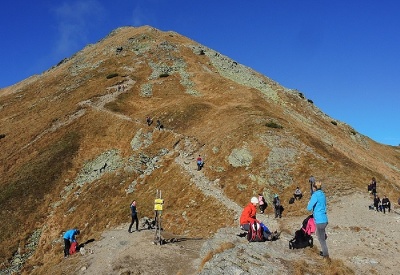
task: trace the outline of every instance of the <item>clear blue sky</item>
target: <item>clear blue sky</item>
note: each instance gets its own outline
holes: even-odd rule
[[[349,124],[357,131],[383,144],[400,145],[400,1],[396,0],[256,0],[252,1],[220,0],[193,1],[189,0],[116,0],[112,1],[98,0],[70,0],[66,1],[40,0],[35,1],[17,0],[2,5],[0,12],[0,39],[1,43],[0,60],[0,88],[14,84],[32,75],[41,73],[65,58],[69,57],[90,43],[96,43],[117,27],[150,25],[163,31],[175,31],[219,52],[271,78],[287,88],[298,89],[320,109],[333,118]]]

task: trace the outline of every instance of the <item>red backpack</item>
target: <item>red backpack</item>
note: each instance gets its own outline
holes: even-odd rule
[[[72,242],[69,250],[69,254],[71,255],[76,253],[77,251],[77,246],[78,246],[77,242]]]
[[[252,225],[250,222],[249,226],[250,228],[247,235],[247,238],[249,242],[264,242],[265,240],[264,236],[263,235],[263,230],[261,226],[261,225],[256,222],[255,221]]]

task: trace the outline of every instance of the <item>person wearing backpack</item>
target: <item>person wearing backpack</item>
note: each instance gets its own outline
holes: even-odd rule
[[[327,210],[326,201],[326,197],[324,193],[321,189],[322,185],[322,181],[317,181],[313,187],[313,193],[307,206],[307,211],[312,211],[316,226],[317,230],[316,229],[316,234],[321,246],[322,251],[320,251],[320,255],[325,258],[329,259],[329,255],[328,248],[326,242],[326,228],[328,224]]]
[[[240,228],[245,231],[249,232],[253,231],[252,230],[251,226],[257,226],[257,228],[259,228],[263,229],[262,231],[262,235],[259,241],[272,240],[279,237],[276,232],[272,233],[269,230],[263,223],[256,218],[256,215],[257,211],[256,207],[259,202],[258,198],[256,197],[252,197],[250,201],[243,210],[240,217]]]

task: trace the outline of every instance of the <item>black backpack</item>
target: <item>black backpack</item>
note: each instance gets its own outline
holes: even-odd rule
[[[294,197],[290,198],[289,203],[289,204],[293,204],[295,202],[295,198]]]
[[[252,225],[250,222],[249,226],[249,230],[247,236],[248,241],[251,242],[264,242],[265,240],[262,227],[256,222],[255,221]]]

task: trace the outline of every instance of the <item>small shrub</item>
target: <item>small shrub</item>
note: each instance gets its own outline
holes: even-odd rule
[[[313,101],[310,99],[307,100],[307,101],[312,104],[313,104]]]
[[[265,124],[267,125],[266,126],[270,128],[282,129],[284,127],[274,122],[269,122]]]
[[[108,77],[105,78],[110,79],[116,77],[120,74],[117,73],[113,73],[106,76]]]
[[[167,73],[163,73],[159,75],[160,78],[167,77],[170,75]]]
[[[337,124],[337,122],[335,121],[331,121],[332,124],[336,126]]]
[[[300,98],[304,99],[305,97],[303,93],[299,92],[298,95],[299,93]]]
[[[355,130],[351,130],[350,132],[352,135],[356,135],[356,131]]]

